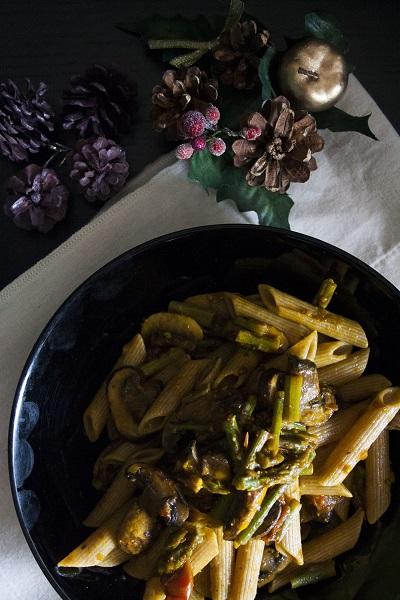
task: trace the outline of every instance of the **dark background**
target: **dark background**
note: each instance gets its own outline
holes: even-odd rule
[[[34,82],[45,81],[49,86],[49,99],[55,109],[60,108],[60,97],[72,74],[80,73],[92,63],[113,64],[122,68],[138,82],[140,108],[137,122],[130,134],[123,139],[122,145],[126,148],[132,176],[136,175],[148,163],[170,148],[160,135],[152,132],[148,118],[150,89],[160,78],[164,66],[155,56],[144,50],[141,41],[118,30],[113,24],[159,13],[169,15],[181,13],[190,17],[200,13],[222,13],[226,3],[217,1],[154,0],[3,0],[0,4],[0,80],[11,78],[21,85],[25,77],[30,77]],[[292,37],[301,35],[305,13],[314,10],[326,11],[335,16],[350,43],[349,61],[356,66],[356,75],[398,131],[400,131],[400,67],[400,1],[394,0],[248,0],[246,10],[262,20],[278,43],[283,33]],[[71,198],[67,219],[48,234],[19,231],[0,209],[0,289],[55,248],[94,216],[96,209],[76,195]],[[5,182],[16,170],[16,164],[0,158],[0,204],[5,198]]]

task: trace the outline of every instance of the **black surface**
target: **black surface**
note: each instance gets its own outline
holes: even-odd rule
[[[115,568],[110,574],[87,572],[76,578],[61,578],[55,571],[54,564],[85,538],[88,532],[80,524],[95,502],[95,494],[90,485],[93,462],[106,440],[91,445],[83,434],[82,413],[118,356],[121,347],[131,336],[144,316],[166,307],[170,299],[179,300],[192,294],[223,289],[253,294],[259,281],[267,281],[307,300],[311,300],[327,270],[337,267],[345,275],[331,306],[334,311],[359,320],[365,328],[371,345],[369,372],[382,372],[395,382],[399,383],[397,343],[400,333],[400,292],[373,270],[349,255],[327,244],[299,234],[269,228],[230,225],[202,228],[165,236],[126,253],[96,273],[73,294],[58,311],[41,336],[27,363],[18,388],[10,430],[10,462],[13,493],[22,527],[29,543],[43,570],[65,600],[107,600],[111,597],[126,600],[141,597],[135,594],[135,581],[125,578],[121,569]]]
[[[73,0],[4,0],[0,4],[0,80],[10,77],[21,83],[27,75],[36,82],[43,80],[49,84],[51,99],[55,107],[59,106],[59,98],[71,75],[82,71],[93,62],[112,63],[123,68],[135,78],[139,85],[141,107],[138,122],[131,135],[124,139],[133,176],[141,171],[143,167],[169,148],[160,135],[152,132],[148,121],[149,95],[152,86],[159,80],[163,67],[161,63],[144,50],[140,41],[117,30],[114,23],[159,13],[171,15],[177,13],[193,16],[200,12],[209,13],[221,12],[226,3],[208,0],[198,2],[182,0]],[[315,9],[328,11],[337,18],[351,45],[350,62],[356,65],[356,74],[395,127],[400,130],[399,94],[400,22],[400,5],[398,0],[313,0],[285,0],[270,2],[263,0],[248,0],[248,11],[261,19],[270,29],[277,41],[284,32],[290,36],[301,35],[304,13]],[[95,209],[79,197],[74,197],[66,221],[45,235],[20,231],[0,212],[0,288],[45,256],[92,218]],[[0,158],[0,203],[5,197],[5,182],[15,169],[15,165]]]

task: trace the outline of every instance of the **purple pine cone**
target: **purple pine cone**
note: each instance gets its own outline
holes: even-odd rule
[[[21,93],[16,84],[11,80],[0,84],[0,153],[13,161],[21,161],[28,160],[30,154],[34,154],[49,144],[49,132],[53,132],[54,126],[53,122],[54,114],[45,97],[48,88],[45,83],[41,82],[36,90],[28,78],[26,94]]]
[[[56,223],[64,219],[67,210],[69,193],[66,187],[61,184],[56,172],[52,169],[31,164],[21,171],[17,176],[13,176],[8,180],[7,187],[9,195],[4,206],[4,213],[11,218],[18,227],[28,230],[37,230],[44,233],[48,232]]]
[[[63,127],[67,130],[78,130],[81,137],[89,137],[95,135],[115,136],[129,131],[133,116],[137,108],[136,98],[137,94],[137,87],[120,72],[113,68],[107,68],[101,65],[95,64],[86,70],[84,74],[72,76],[69,90],[64,91],[64,110]]]
[[[72,160],[72,169],[70,173],[71,179],[77,181],[79,185],[80,191],[89,202],[94,202],[98,200],[105,202],[124,186],[129,173],[129,165],[125,157],[125,152],[113,141],[102,137],[98,137],[93,140],[80,140],[77,144]]]

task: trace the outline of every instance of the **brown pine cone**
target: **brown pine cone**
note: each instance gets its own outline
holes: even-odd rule
[[[193,66],[180,71],[170,70],[165,71],[161,85],[155,86],[152,91],[152,102],[151,117],[154,129],[158,131],[165,131],[168,139],[173,140],[179,139],[178,121],[184,112],[191,110],[201,111],[205,116],[208,108],[218,99],[218,81],[209,78],[205,71]]]
[[[250,114],[243,121],[243,125],[248,128],[258,128],[260,135],[254,140],[242,139],[234,141],[232,148],[234,155],[234,166],[239,167],[248,166],[246,177],[247,183],[252,186],[265,186],[269,191],[284,193],[288,188],[291,182],[306,182],[310,176],[310,172],[318,167],[312,154],[322,150],[324,146],[324,141],[317,132],[315,118],[305,111],[295,111],[291,109],[289,101],[282,95],[266,102],[260,112]]]
[[[260,58],[267,46],[270,38],[270,34],[267,30],[263,29],[259,31],[257,25],[253,20],[250,20],[235,24],[230,30],[223,33],[220,37],[220,41],[218,45],[214,50],[213,55],[217,63],[217,71],[220,82],[226,85],[234,87],[238,89],[252,89],[258,80],[258,69]]]

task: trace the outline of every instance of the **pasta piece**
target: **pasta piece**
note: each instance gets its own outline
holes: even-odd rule
[[[250,349],[243,348],[239,348],[220,372],[214,381],[213,387],[219,387],[226,378],[235,379],[234,387],[240,387],[250,374],[258,365],[261,359],[261,353]]]
[[[190,558],[192,570],[194,576],[198,575],[215,557],[218,553],[218,546],[216,534],[212,529],[206,528],[203,540],[194,550]]]
[[[98,438],[106,425],[109,414],[109,407],[107,399],[107,382],[103,382],[93,399],[86,410],[83,417],[83,421],[85,432],[91,442],[95,442]],[[136,366],[140,364],[144,361],[146,355],[146,351],[143,339],[140,334],[136,334],[123,348],[121,355],[115,364],[111,372],[122,366]]]
[[[107,420],[106,428],[107,426],[107,432],[108,438],[112,441],[116,441],[114,440],[120,439],[121,435],[117,428],[113,417],[110,413]]]
[[[258,288],[264,304],[267,308],[282,317],[293,321],[313,330],[317,331],[335,339],[341,340],[361,348],[368,348],[368,341],[364,331],[360,324],[357,322],[313,305],[265,284],[260,284]]]
[[[400,414],[398,413],[391,421],[388,426],[388,429],[391,430],[400,430]]]
[[[205,595],[200,593],[194,588],[190,595],[189,600],[205,600]]]
[[[118,546],[113,550],[111,551],[99,565],[99,566],[104,567],[112,567],[117,566],[126,562],[133,556],[125,552]]]
[[[143,600],[165,600],[166,594],[163,586],[161,582],[160,577],[152,577],[147,581],[146,586],[144,591]]]
[[[316,357],[318,340],[318,335],[316,331],[312,331],[311,333],[299,341],[288,349],[288,353],[300,359],[306,359],[310,360],[314,362]]]
[[[213,293],[203,294],[187,297],[184,302],[196,306],[209,310],[214,312],[221,317],[228,319],[229,315],[225,302],[224,297],[224,292],[217,292]]]
[[[344,402],[352,402],[359,401],[374,395],[384,389],[391,386],[391,382],[385,377],[379,374],[368,375],[362,376],[353,381],[338,386],[336,390],[338,398]]]
[[[331,364],[339,362],[349,357],[353,347],[346,342],[340,341],[333,341],[331,342],[325,342],[318,344],[314,362],[316,363],[317,368],[321,368]]]
[[[211,589],[211,596],[212,600],[229,600],[234,568],[234,547],[232,541],[224,540],[223,535],[223,528],[221,527],[216,530],[218,549],[218,554],[213,560],[210,565]]]
[[[288,340],[291,345],[295,343],[309,334],[310,329],[300,324],[295,323],[276,314],[268,310],[264,306],[260,306],[236,294],[226,293],[224,297],[232,317],[247,317],[265,323],[272,325],[285,334]]]
[[[316,447],[316,455],[312,463],[313,469],[313,475],[315,475],[318,471],[320,467],[324,464],[327,458],[332,451],[335,446],[334,442],[325,445]]]
[[[368,522],[371,524],[375,523],[386,511],[390,505],[391,497],[391,475],[389,453],[389,434],[387,430],[383,430],[376,440],[371,446],[369,450],[366,462],[366,514]]]
[[[237,552],[233,579],[230,600],[252,600],[256,597],[258,580],[265,544],[261,539],[252,539],[246,544],[240,546]]]
[[[377,394],[367,409],[352,426],[338,443],[323,465],[319,474],[320,483],[331,486],[342,482],[358,461],[366,457],[366,452],[396,414],[400,407],[400,388],[393,387],[385,389]]]
[[[204,597],[211,597],[210,586],[210,567],[211,563],[208,565],[200,572],[195,576],[194,581],[194,592],[198,594],[199,596]]]
[[[352,549],[356,544],[359,538],[364,518],[364,510],[358,509],[351,518],[337,526],[337,527],[303,544],[304,564],[308,564],[324,562]],[[292,577],[299,571],[299,567],[295,565],[290,565],[276,576],[269,585],[269,592],[271,593],[289,583]]]
[[[313,434],[316,438],[317,447],[328,445],[340,439],[350,428],[368,406],[368,401],[363,401],[343,410],[340,410],[327,421],[321,425],[310,427],[309,432]]]
[[[178,373],[181,368],[186,363],[190,360],[190,356],[184,353],[177,358],[174,362],[168,365],[163,369],[156,374],[151,380],[159,382],[165,387],[169,381]]]
[[[104,464],[123,464],[132,454],[140,449],[146,448],[149,444],[136,444],[126,441],[124,441],[116,447],[112,449],[101,459]]]
[[[131,498],[136,490],[136,484],[125,477],[125,470],[134,462],[138,462],[150,464],[155,464],[161,457],[164,453],[162,449],[156,448],[137,448],[128,458],[119,471],[117,475],[100,500],[85,520],[84,525],[88,527],[98,527],[107,519],[122,505],[130,498]]]
[[[105,560],[108,555],[118,547],[117,530],[129,507],[129,503],[125,503],[99,528],[94,531],[87,539],[57,564],[60,567],[87,567],[99,565]]]
[[[284,534],[275,545],[278,552],[289,558],[299,565],[303,565],[303,557],[301,536],[300,513],[298,509],[293,515]],[[287,491],[287,495],[288,495],[298,501],[300,500],[299,480],[296,480]]]
[[[195,360],[185,363],[183,366],[162,391],[144,416],[139,426],[139,433],[144,435],[158,431],[162,428],[167,417],[176,410],[183,397],[190,392],[202,372],[209,363],[207,360]]]
[[[327,487],[320,484],[318,476],[310,475],[312,476],[306,476],[300,477],[300,491],[301,495],[318,495],[323,496],[327,495],[332,496],[341,496],[350,498],[352,495],[350,491],[346,488],[344,484],[339,484],[335,486],[331,486]]]
[[[367,366],[370,350],[367,348],[355,352],[340,362],[329,365],[318,369],[318,375],[321,382],[337,386],[338,385],[342,385],[358,378],[361,376]]]

